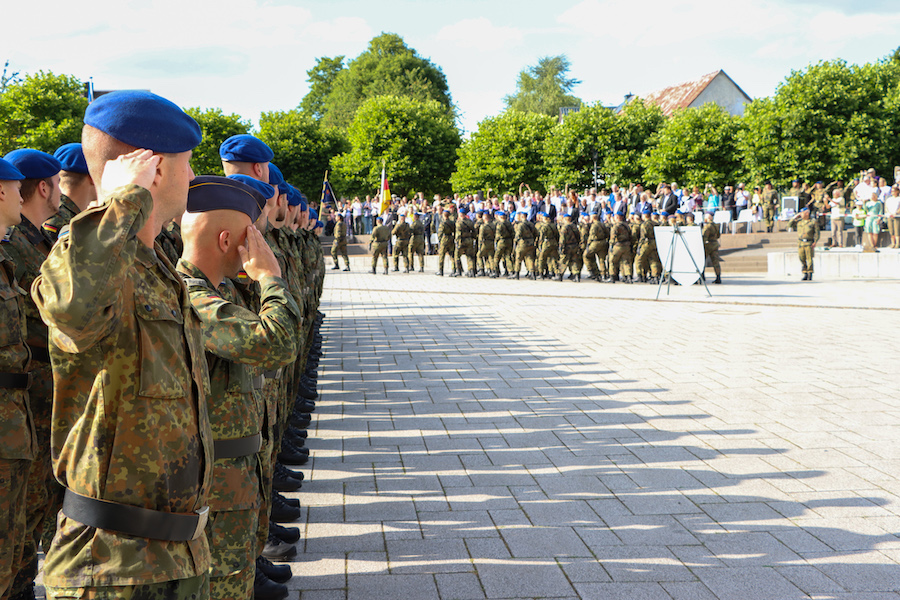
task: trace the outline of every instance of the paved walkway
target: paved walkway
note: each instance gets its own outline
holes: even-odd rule
[[[308,444],[314,455],[299,497],[305,508],[304,539],[290,586],[305,600],[418,600],[554,598],[653,600],[900,599],[900,374],[898,287],[897,281],[778,282],[759,277],[727,279],[708,300],[702,287],[673,288],[668,299],[654,302],[651,286],[439,278],[425,274],[383,276],[329,271],[324,299],[326,350],[320,382],[322,395]]]

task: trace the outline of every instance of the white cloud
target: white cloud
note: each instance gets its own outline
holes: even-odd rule
[[[515,27],[496,26],[488,19],[484,17],[465,19],[453,24],[445,26],[437,32],[436,37],[438,41],[451,43],[462,49],[466,49],[476,52],[493,51],[517,45],[523,40],[523,32]]]

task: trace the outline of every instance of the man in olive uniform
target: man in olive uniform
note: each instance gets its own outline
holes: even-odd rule
[[[509,278],[519,279],[521,266],[524,261],[527,271],[526,276],[533,280],[537,279],[535,260],[535,241],[537,237],[537,232],[534,224],[528,220],[526,212],[522,211],[517,211],[517,221],[514,229],[515,257],[515,261],[513,274],[506,276]]]
[[[567,270],[570,271],[576,282],[580,282],[580,270],[576,272],[575,267],[577,263],[576,255],[580,254],[580,234],[577,225],[573,223],[571,214],[567,214],[562,216],[564,225],[560,235],[558,250],[559,258],[557,280],[562,282]]]
[[[611,282],[615,283],[619,279],[620,271],[622,272],[622,278],[626,283],[631,283],[631,273],[633,261],[631,231],[623,212],[616,213],[616,222],[610,232],[610,239],[613,245],[611,251],[609,259],[611,272]]]
[[[460,210],[460,214],[456,222],[455,239],[455,255],[456,275],[452,274],[451,277],[463,275],[462,257],[465,255],[468,269],[465,273],[467,277],[475,277],[475,228],[473,223],[467,216],[468,210],[464,205]]]
[[[418,255],[419,261],[419,272],[424,272],[425,238],[426,229],[422,219],[423,213],[417,212],[413,213],[413,223],[410,225],[411,239],[408,252],[409,270],[413,272],[415,265],[414,257]]]
[[[163,225],[184,212],[191,173],[191,151],[201,140],[200,126],[178,106],[148,91],[112,91],[88,105],[82,137],[84,155],[103,202],[76,215],[53,248],[31,290],[49,331],[55,388],[51,440],[54,476],[67,488],[56,535],[44,558],[43,579],[49,598],[119,598],[123,597],[208,598],[210,554],[205,531],[213,463],[212,436],[207,409],[208,375],[200,320],[193,309],[184,284],[154,242]]]
[[[26,298],[25,308],[28,336],[26,340],[31,350],[32,358],[30,372],[33,381],[29,394],[38,446],[28,479],[27,506],[27,533],[22,561],[10,594],[14,598],[23,594],[30,595],[37,574],[38,560],[37,549],[42,537],[44,523],[52,522],[62,500],[51,471],[50,436],[53,387],[49,351],[48,328],[42,320],[33,299]],[[60,164],[56,158],[39,150],[21,149],[9,153],[4,158],[26,177],[21,183],[21,222],[9,231],[6,250],[16,267],[15,275],[21,287],[28,290],[40,273],[40,268],[50,251],[52,243],[41,228],[41,224],[56,213],[60,200],[59,178]]]
[[[505,211],[498,211],[494,214],[497,217],[494,242],[495,246],[495,252],[493,261],[494,271],[494,277],[500,277],[500,267],[502,262],[503,268],[503,276],[508,276],[512,269],[513,258],[512,254],[513,248],[513,242],[515,235],[514,227],[509,221]]]
[[[812,281],[813,277],[814,264],[813,262],[815,245],[820,237],[820,232],[816,221],[810,218],[810,212],[808,206],[799,212],[797,216],[792,219],[791,224],[796,226],[798,234],[798,253],[804,275],[802,281]]]
[[[777,214],[777,208],[779,200],[778,193],[774,189],[771,181],[767,180],[764,183],[764,189],[762,195],[761,201],[763,209],[763,217],[767,232],[773,232],[774,225]]]
[[[812,209],[814,213],[811,212],[811,219],[815,214],[820,230],[824,230],[825,226],[826,217],[829,212],[830,206],[829,200],[831,196],[826,193],[823,181],[817,181],[814,186],[811,192],[812,200]]]
[[[451,211],[446,207],[442,212],[442,217],[438,229],[439,246],[438,251],[438,257],[439,265],[437,275],[444,276],[444,267],[445,257],[449,256],[452,268],[451,276],[456,276],[457,272],[455,258],[455,242],[456,228],[454,220],[451,217]]]
[[[0,411],[4,417],[0,421],[0,479],[3,483],[3,491],[0,495],[0,521],[4,528],[0,538],[0,597],[7,598],[21,565],[26,538],[30,535],[27,528],[26,497],[29,473],[33,460],[38,454],[36,435],[29,401],[29,387],[31,379],[26,369],[31,358],[27,344],[26,303],[27,293],[15,278],[16,266],[6,250],[9,246],[8,240],[0,243],[0,341]],[[25,176],[8,162],[0,158],[0,232],[20,224],[20,185]]]
[[[391,235],[391,229],[383,224],[383,219],[379,216],[376,220],[376,226],[372,232],[369,244],[369,249],[372,253],[372,274],[376,274],[376,267],[379,256],[382,256],[384,267],[384,274],[388,275],[388,259],[387,250]]]
[[[642,220],[639,232],[640,236],[637,259],[639,280],[643,282],[657,283],[661,270],[661,263],[658,254],[654,232],[655,224],[651,217],[651,209],[645,208],[642,212]],[[648,280],[648,272],[650,276]]]
[[[584,254],[587,248],[587,242],[590,231],[590,214],[587,212],[581,212],[579,215],[580,222],[578,226],[580,242],[575,261],[575,265],[576,271],[580,274],[584,267]]]
[[[411,236],[411,231],[404,217],[400,217],[390,234],[396,238],[396,242],[393,247],[392,251],[394,268],[393,271],[398,273],[400,257],[402,256],[404,263],[406,273],[410,272],[409,243]]]
[[[90,176],[80,143],[70,143],[62,146],[54,152],[54,157],[61,163],[60,180],[59,186],[61,191],[59,211],[54,216],[44,222],[41,227],[52,242],[55,242],[62,227],[69,223],[74,216],[86,208],[89,204],[97,199],[97,191],[93,181]]]
[[[335,213],[336,222],[333,233],[334,237],[331,252],[334,264],[332,270],[340,269],[338,256],[343,257],[345,265],[344,271],[350,271],[349,257],[347,251],[347,226],[344,220],[344,215],[341,213]]]
[[[297,331],[303,319],[274,253],[254,224],[268,198],[243,183],[222,177],[206,176],[193,180],[183,221],[185,248],[177,267],[188,288],[192,305],[203,323],[210,382],[208,407],[214,442],[213,484],[210,495],[210,514],[206,529],[211,551],[210,591],[213,598],[285,597],[288,588],[272,582],[254,592],[259,507],[267,487],[258,477],[258,453],[261,447],[267,407],[254,382],[258,372],[283,368],[296,358]],[[242,269],[261,289],[259,314],[245,307],[239,294],[230,295],[233,288],[222,286],[226,277],[235,278]]]
[[[719,252],[719,239],[721,235],[718,225],[714,224],[713,213],[707,212],[704,216],[704,223],[702,231],[702,236],[705,255],[713,268],[716,275],[715,284],[721,284],[721,270]]]
[[[481,221],[481,225],[478,230],[478,246],[477,257],[480,276],[490,275],[492,278],[495,268],[493,263],[493,259],[495,252],[495,223],[490,220],[490,211],[483,211]]]
[[[591,213],[591,222],[584,252],[584,258],[591,278],[600,281],[606,281],[608,278],[607,257],[609,246],[609,231],[606,225],[601,219],[601,215],[597,213]]]

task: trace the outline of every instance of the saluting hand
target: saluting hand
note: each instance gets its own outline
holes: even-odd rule
[[[252,225],[247,227],[247,236],[245,245],[238,246],[238,251],[243,264],[244,270],[251,279],[257,281],[266,276],[281,277],[281,269],[274,254],[259,231]]]
[[[157,168],[161,160],[161,156],[145,149],[139,149],[130,153],[121,155],[114,160],[108,161],[105,166],[101,181],[101,189],[109,191],[130,184],[135,184],[149,190],[158,176]]]

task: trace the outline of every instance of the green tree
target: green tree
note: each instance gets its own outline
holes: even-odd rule
[[[536,189],[548,179],[543,157],[543,148],[545,141],[556,123],[556,119],[542,114],[508,110],[498,116],[490,117],[479,123],[478,128],[460,147],[455,172],[451,178],[453,189],[459,192],[491,189],[499,193],[516,191],[522,182]]]
[[[744,119],[746,127],[738,143],[751,177],[755,179],[770,178],[778,185],[784,186],[795,177],[810,180],[849,179],[861,169],[872,167],[882,173],[892,172],[900,157],[900,148],[889,142],[900,133],[900,119],[897,114],[898,86],[900,82],[900,63],[888,58],[878,62],[857,66],[840,60],[820,62],[801,71],[793,71],[777,88],[773,98],[757,100],[746,107]]]
[[[340,71],[334,81],[332,89],[325,99],[323,121],[329,125],[348,127],[353,120],[357,110],[367,99],[378,96],[387,95],[437,101],[448,114],[452,114],[452,103],[445,75],[440,68],[408,47],[399,35],[391,33],[383,33],[371,40],[367,50],[347,64],[347,68]]]
[[[641,99],[635,99],[627,104],[617,116],[614,129],[611,135],[611,147],[604,160],[602,169],[609,184],[617,184],[621,186],[645,181],[644,167],[642,162],[644,155],[654,146],[657,132],[664,126],[666,119],[658,106],[645,104]]]
[[[9,72],[9,60],[7,60],[4,65],[2,73],[0,76],[0,94],[6,91],[9,86],[18,81],[19,77],[19,72]]]
[[[394,96],[378,96],[367,100],[361,105],[347,133],[352,150],[331,160],[337,192],[346,195],[372,193],[378,190],[383,163],[385,164],[392,192],[405,195],[413,190],[429,193],[447,193],[457,150],[460,143],[460,133],[445,105],[435,100],[424,100]]]
[[[219,150],[220,145],[228,138],[234,135],[245,134],[249,132],[251,124],[242,120],[238,114],[225,115],[220,108],[213,108],[204,110],[198,107],[192,107],[184,110],[197,121],[201,128],[203,136],[201,142],[193,151],[191,162],[192,168],[196,175],[224,175]]]
[[[616,129],[618,118],[611,110],[598,104],[584,107],[578,112],[569,114],[564,121],[550,130],[543,151],[544,161],[547,173],[543,182],[546,190],[553,186],[562,189],[566,184],[575,188],[588,188],[593,186],[594,153],[597,153],[597,171],[602,175],[604,163],[613,146],[613,135]]]
[[[580,80],[567,77],[571,64],[565,55],[547,56],[540,58],[537,65],[528,67],[519,73],[516,93],[503,98],[507,108],[519,111],[540,113],[550,116],[558,116],[560,107],[581,106],[581,100],[569,94],[575,86],[581,83]]]
[[[84,114],[87,105],[82,82],[75,77],[64,75],[55,75],[51,72],[40,71],[10,83],[0,98],[0,155],[15,149],[27,147],[51,153],[62,144],[80,141]]]
[[[348,144],[344,133],[334,128],[325,126],[308,114],[298,109],[287,111],[263,112],[260,119],[259,138],[270,146],[274,153],[273,161],[280,169],[288,182],[295,186],[312,199],[318,200],[324,177],[332,158],[347,150]],[[336,185],[336,194],[345,193]]]
[[[737,136],[742,127],[739,117],[732,116],[717,104],[708,103],[699,108],[679,110],[667,121],[657,136],[657,143],[645,156],[645,178],[652,184],[668,181],[676,181],[686,188],[694,185],[702,187],[707,183],[715,184],[721,190],[725,184],[733,184],[742,171],[742,166],[736,145]]]
[[[317,59],[317,64],[307,72],[310,89],[301,102],[299,108],[306,113],[317,119],[321,119],[324,115],[326,99],[333,89],[335,81],[340,73],[344,70],[344,54],[333,58],[323,57]]]

